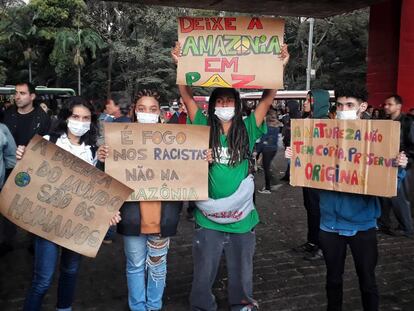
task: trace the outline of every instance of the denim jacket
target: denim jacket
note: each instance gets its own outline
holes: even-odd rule
[[[9,130],[7,126],[1,123],[0,124],[0,189],[3,187],[5,180],[6,169],[13,169],[16,164],[16,145],[14,139]]]

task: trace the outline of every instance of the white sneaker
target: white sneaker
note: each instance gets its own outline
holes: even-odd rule
[[[271,191],[264,188],[260,190],[258,190],[258,193],[265,194],[271,194]]]

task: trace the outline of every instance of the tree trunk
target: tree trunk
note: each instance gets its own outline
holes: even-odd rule
[[[29,82],[32,83],[32,66],[31,61],[28,62],[29,68],[28,67],[29,70]]]
[[[110,98],[111,91],[112,75],[113,60],[113,56],[112,41],[110,41],[109,47],[108,58],[107,77],[107,98]]]
[[[81,68],[82,67],[78,66],[78,96],[81,96]]]

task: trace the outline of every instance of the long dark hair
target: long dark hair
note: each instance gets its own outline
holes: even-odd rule
[[[228,149],[230,156],[229,165],[234,166],[243,160],[249,158],[250,156],[248,133],[243,121],[241,100],[239,92],[232,88],[216,88],[210,96],[208,110],[208,125],[210,125],[210,148],[212,148],[214,159],[219,159],[220,153],[222,147],[220,143],[220,135],[225,132],[219,119],[215,114],[215,106],[217,98],[224,96],[231,96],[235,98],[235,114],[232,120],[232,123],[227,135]]]
[[[90,130],[81,137],[79,142],[80,144],[85,143],[86,145],[95,146],[97,141],[98,134],[99,132],[97,122],[97,115],[93,105],[83,98],[78,96],[74,96],[67,100],[64,107],[60,110],[58,115],[58,119],[52,129],[50,135],[59,137],[63,134],[67,134],[68,130],[67,125],[67,119],[72,116],[74,107],[78,106],[82,106],[88,109],[91,113],[91,121]]]

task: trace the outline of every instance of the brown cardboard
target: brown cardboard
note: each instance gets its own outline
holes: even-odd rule
[[[398,122],[387,120],[346,120],[292,119],[291,128],[291,143],[293,154],[291,161],[290,182],[292,186],[300,186],[354,193],[365,194],[387,197],[395,196],[397,189],[397,169],[395,159],[399,152],[400,126]]]
[[[262,18],[241,16],[237,17],[227,17],[179,17],[178,22],[178,37],[182,50],[182,55],[179,59],[177,71],[177,84],[194,86],[217,87],[268,89],[278,89],[283,88],[283,66],[282,61],[279,57],[283,43],[284,25],[284,20],[272,18]]]
[[[0,212],[11,221],[20,227],[30,232],[64,247],[89,257],[95,257],[109,227],[109,221],[119,209],[132,190],[93,166],[41,137],[37,134],[26,148],[24,158],[18,161],[16,166],[7,181],[0,194]]]
[[[112,176],[135,190],[128,201],[180,201],[203,200],[208,199],[208,163],[205,159],[209,143],[209,126],[166,124],[112,123],[105,123],[105,144],[109,146],[109,156],[105,162],[105,171]]]

